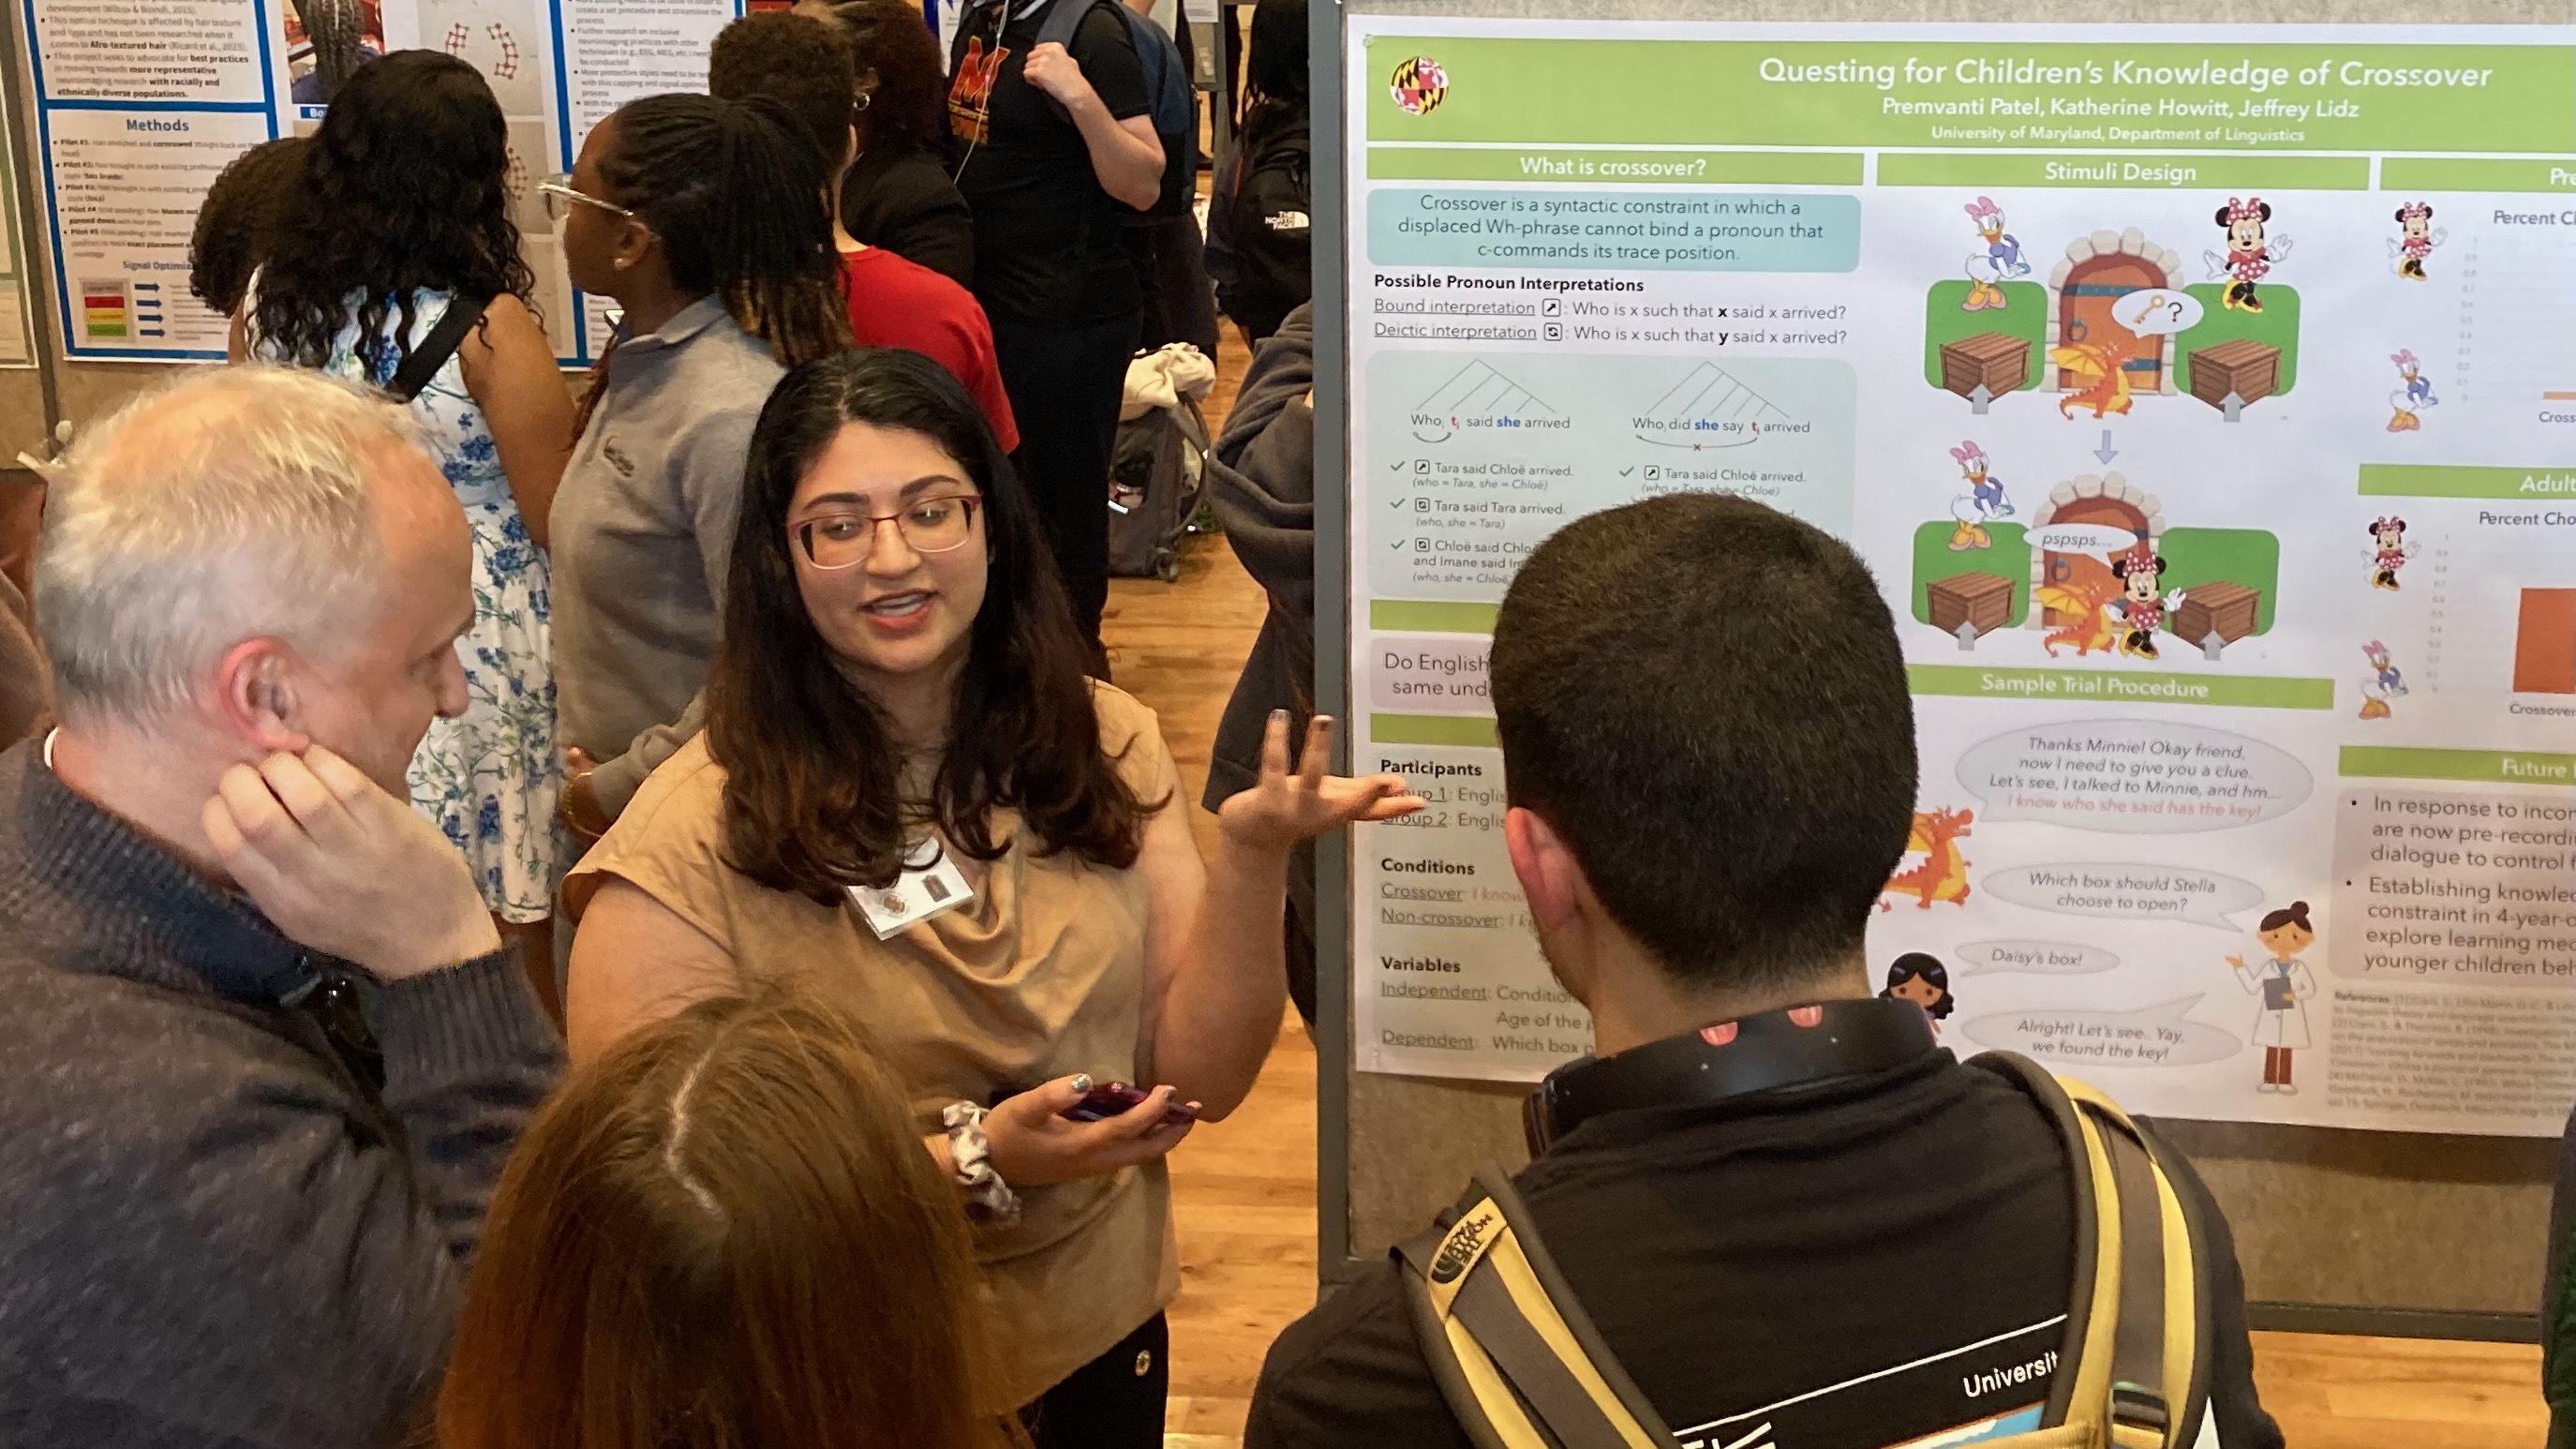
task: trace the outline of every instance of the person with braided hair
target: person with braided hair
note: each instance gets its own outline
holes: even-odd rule
[[[561,729],[570,776],[563,795],[565,822],[584,839],[603,833],[648,774],[699,730],[701,689],[714,654],[747,446],[760,410],[783,371],[852,346],[827,204],[828,167],[801,119],[776,101],[673,94],[633,100],[591,130],[572,174],[540,184],[560,226],[572,285],[612,302],[622,313],[581,405],[577,444],[556,505],[555,609]]]

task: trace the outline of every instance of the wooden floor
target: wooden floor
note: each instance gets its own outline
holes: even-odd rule
[[[1167,1421],[1167,1449],[1232,1449],[1237,1443],[1264,1351],[1281,1328],[1312,1305],[1316,1282],[1315,1053],[1292,1013],[1251,1099],[1227,1121],[1197,1130],[1172,1156],[1183,1293],[1171,1312],[1173,1397]],[[2540,1443],[2547,1429],[2534,1347],[2272,1333],[2255,1335],[2256,1369],[2263,1397],[2294,1449],[2497,1449]],[[1157,710],[1194,802],[1204,784],[1214,727],[1263,614],[1263,596],[1219,537],[1193,540],[1178,583],[1115,580],[1106,627],[1117,682]],[[1245,361],[1229,344],[1210,422],[1220,418]],[[1213,821],[1200,813],[1202,847],[1210,845]]]

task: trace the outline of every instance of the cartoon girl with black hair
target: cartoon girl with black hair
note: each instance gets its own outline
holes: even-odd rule
[[[2204,252],[2213,278],[2230,277],[2222,297],[2222,309],[2243,309],[2259,315],[2264,309],[2256,295],[2257,284],[2266,276],[2271,266],[2288,255],[2292,242],[2287,235],[2270,235],[2267,227],[2274,213],[2271,207],[2257,196],[2240,199],[2234,198],[2214,212],[2214,222],[2226,231],[2227,251],[2222,255],[2216,251]]]
[[[1888,969],[1886,988],[1879,994],[1882,999],[1901,999],[1913,1002],[1921,1008],[1932,1025],[1937,1039],[1939,1023],[1951,1015],[1955,1005],[1948,982],[1946,969],[1936,957],[1923,952],[1908,952],[1899,956]]]
[[[2249,967],[2242,956],[2225,957],[2247,993],[2261,995],[2252,1040],[2265,1048],[2264,1079],[2260,1091],[2292,1095],[2297,1090],[2292,1081],[2292,1054],[2311,1045],[2305,1002],[2315,995],[2316,986],[2308,967],[2297,958],[2316,941],[2306,901],[2294,901],[2290,906],[2270,912],[2261,921],[2257,936],[2270,959],[2259,966]]]

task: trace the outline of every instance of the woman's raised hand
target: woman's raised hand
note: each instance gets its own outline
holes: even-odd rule
[[[1326,774],[1335,724],[1330,716],[1317,716],[1308,727],[1302,761],[1293,775],[1288,767],[1288,712],[1273,711],[1264,739],[1261,774],[1256,785],[1225,800],[1218,813],[1221,831],[1230,842],[1258,849],[1284,852],[1304,840],[1353,822],[1394,820],[1420,809],[1426,802],[1412,794],[1401,775],[1383,774],[1357,779]]]

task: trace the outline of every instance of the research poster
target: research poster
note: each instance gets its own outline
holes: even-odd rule
[[[600,303],[574,293],[536,182],[568,169],[590,127],[628,100],[653,93],[704,90],[708,49],[717,31],[743,11],[742,0],[155,0],[23,0],[33,71],[43,185],[68,356],[76,360],[199,361],[223,357],[227,322],[189,294],[187,249],[199,203],[221,168],[255,144],[317,128],[336,85],[360,63],[389,49],[439,48],[474,65],[490,83],[510,127],[508,184],[537,290],[534,302],[563,361],[586,365],[607,337]]]
[[[1572,517],[1675,489],[1740,492],[1848,538],[1869,563],[1899,623],[1913,688],[1922,765],[1911,835],[1867,938],[1873,983],[1920,1001],[1961,1054],[2002,1047],[2099,1082],[2136,1111],[2208,1119],[2554,1137],[2576,1095],[2576,28],[2091,26],[2079,45],[2052,26],[1691,25],[1352,17],[1347,79],[1350,680],[1359,767],[1404,771],[1432,804],[1412,819],[1361,830],[1352,864],[1356,1064],[1363,1070],[1530,1081],[1589,1048],[1586,1014],[1554,985],[1530,935],[1499,830],[1507,799],[1484,677],[1491,622],[1519,558]],[[1910,951],[1941,970],[1888,980]]]

